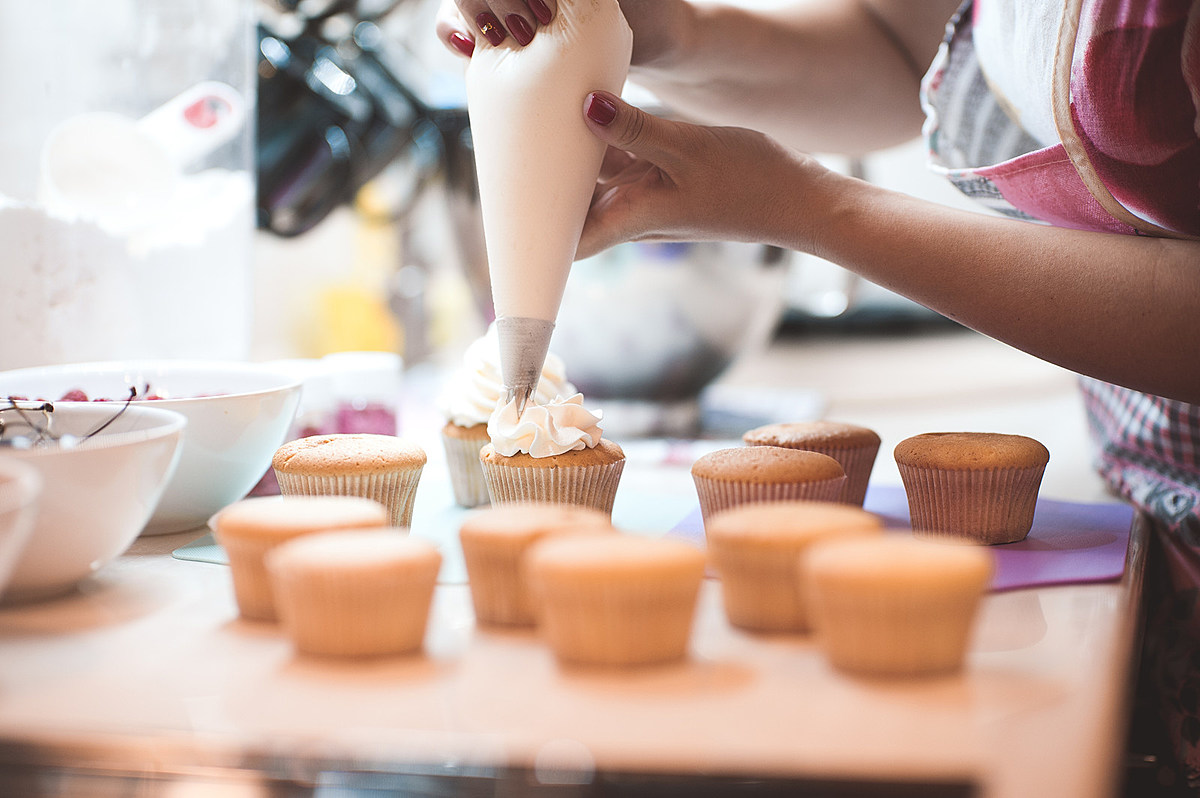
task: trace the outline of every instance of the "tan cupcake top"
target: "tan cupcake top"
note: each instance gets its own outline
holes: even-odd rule
[[[268,555],[270,568],[283,569],[294,575],[319,575],[333,571],[360,574],[393,572],[399,570],[435,571],[440,567],[442,556],[430,541],[412,537],[399,528],[377,527],[308,535],[294,539],[276,548]]]
[[[327,530],[386,526],[391,522],[388,510],[381,504],[370,499],[351,496],[272,496],[248,498],[230,505],[218,512],[213,520],[212,525],[218,538],[248,538],[264,540],[283,540],[300,535]]]
[[[714,514],[705,525],[705,535],[711,545],[743,545],[789,549],[807,542],[835,535],[882,534],[884,523],[879,516],[857,507],[839,503],[800,501],[773,502],[744,504]]]
[[[459,425],[452,422],[446,422],[442,429],[442,433],[447,437],[462,439],[488,439],[487,424],[483,423],[467,426]]]
[[[876,537],[857,537],[824,541],[814,544],[802,566],[809,575],[820,578],[826,586],[831,583],[850,588],[859,587],[864,589],[899,588],[918,592],[924,589],[937,592],[956,587],[984,589],[990,581],[994,566],[994,555],[984,547],[972,544],[928,541],[901,534],[889,534]]]
[[[373,473],[422,466],[426,463],[426,454],[420,446],[396,436],[376,434],[329,434],[311,436],[291,441],[278,448],[273,456],[272,465],[274,469],[286,473],[316,474],[321,475],[353,473]]]
[[[496,540],[529,541],[548,534],[567,533],[578,531],[614,531],[609,516],[599,510],[584,506],[554,503],[530,502],[518,502],[489,507],[473,511],[465,517],[460,527],[460,537],[466,540]]]
[[[777,423],[758,427],[744,433],[741,440],[748,445],[762,445],[798,448],[818,447],[823,448],[855,448],[873,445],[877,447],[881,442],[880,435],[868,428],[847,423],[825,420],[806,422]]]
[[[1021,468],[1043,466],[1049,461],[1049,452],[1043,444],[1029,437],[1009,434],[970,432],[922,433],[901,441],[894,450],[894,458],[898,464],[921,468],[978,470],[997,468]]]
[[[844,469],[837,460],[827,455],[815,452],[771,446],[747,446],[722,449],[706,454],[696,460],[691,469],[692,476],[715,480],[763,483],[806,482],[845,477]]]
[[[527,564],[531,574],[540,579],[581,586],[607,583],[624,584],[640,583],[654,585],[673,580],[695,580],[697,586],[703,577],[706,557],[698,548],[680,540],[644,537],[626,534],[557,536],[537,542],[527,556]]]
[[[543,457],[534,457],[530,454],[521,452],[508,456],[498,454],[491,442],[481,449],[481,461],[487,464],[517,467],[549,468],[556,467],[573,467],[609,464],[624,459],[625,455],[621,447],[616,443],[606,439],[601,439],[596,446]]]

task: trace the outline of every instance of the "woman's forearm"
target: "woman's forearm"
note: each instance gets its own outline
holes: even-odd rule
[[[634,69],[634,79],[656,93],[673,112],[709,124],[733,124],[756,128],[791,146],[808,151],[857,154],[908,140],[919,132],[922,116],[917,97],[919,75],[932,57],[956,0],[810,0],[768,12],[723,5],[681,4],[672,11],[673,47]],[[626,3],[636,23],[636,6]]]
[[[1166,397],[1200,404],[1200,242],[1076,231],[952,209],[831,173],[804,204],[801,236],[772,242],[813,252],[983,333],[1073,371]]]

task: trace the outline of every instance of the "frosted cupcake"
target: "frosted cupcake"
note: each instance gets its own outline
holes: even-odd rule
[[[787,502],[746,504],[715,514],[705,528],[709,559],[720,576],[726,615],[731,625],[757,632],[805,632],[810,626],[806,597],[801,584],[801,570],[796,566],[813,546],[827,540],[883,533],[882,518],[858,508],[830,502]]]
[[[494,323],[484,335],[467,347],[460,369],[451,377],[440,398],[439,405],[446,422],[442,429],[442,438],[447,460],[448,471],[456,504],[465,507],[474,507],[488,503],[489,497],[480,464],[479,452],[489,441],[487,423],[504,392],[500,369],[499,342]],[[535,404],[547,404],[557,396],[571,396],[577,391],[567,379],[561,359],[550,352],[545,359],[540,381],[530,401]]]
[[[339,496],[272,496],[243,499],[219,511],[210,522],[216,539],[227,554],[237,606],[242,617],[253,620],[273,621],[277,618],[274,597],[265,562],[268,553],[276,547],[301,536],[327,531],[371,527],[385,527],[388,523],[387,509],[377,502],[359,497]]]
[[[820,453],[772,446],[746,446],[723,449],[708,453],[694,462],[691,470],[705,524],[716,513],[742,504],[789,500],[836,501],[841,497],[846,477],[843,467],[833,458]]]
[[[530,583],[537,605],[540,632],[561,662],[595,666],[636,666],[676,661],[687,655],[698,593],[704,574],[704,554],[683,541],[618,534],[557,537],[539,542],[529,552],[527,562]]]
[[[460,527],[459,536],[477,622],[485,624],[528,626],[535,625],[536,618],[527,583],[523,560],[529,548],[539,540],[555,536],[576,534],[615,533],[607,515],[593,508],[561,504],[531,503],[513,503],[477,510],[466,517]]]
[[[742,441],[749,445],[765,445],[819,452],[832,457],[841,463],[847,477],[840,502],[862,507],[871,474],[881,443],[880,436],[870,428],[835,421],[819,420],[808,422],[778,423],[758,427],[743,434]]]
[[[914,534],[918,536],[955,538],[983,544],[1000,544],[1023,540],[1031,529],[1042,476],[1050,454],[1040,442],[1024,436],[994,433],[950,432],[917,435],[900,442],[895,448],[894,455],[906,492]]]
[[[304,536],[277,547],[267,555],[267,566],[280,622],[300,653],[328,656],[353,657],[405,654],[419,650],[422,644],[442,556],[430,542],[403,534],[403,530],[376,528]]]
[[[990,550],[978,546],[919,540],[908,536],[886,535],[877,537],[818,542],[800,564],[817,639],[833,667],[850,673],[873,676],[916,676],[949,673],[961,669],[981,600],[987,589],[994,566]]]
[[[388,508],[392,525],[400,527],[409,527],[418,483],[427,458],[424,451],[416,444],[395,436],[372,434],[332,434],[306,437],[285,443],[274,454],[272,464],[282,495],[344,495],[365,497],[379,502]]]
[[[584,409],[582,395],[577,393],[568,398],[557,397],[545,405],[528,405],[519,418],[513,401],[496,409],[488,425],[490,441],[480,452],[480,460],[492,504],[530,501],[578,505],[597,509],[610,515],[625,462],[624,451],[615,443],[602,438],[601,415]]]

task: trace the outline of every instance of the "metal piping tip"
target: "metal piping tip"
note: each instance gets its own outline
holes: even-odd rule
[[[501,376],[508,401],[516,400],[518,417],[522,414],[538,385],[555,323],[546,320],[523,317],[501,317],[496,320],[497,334],[499,339]]]

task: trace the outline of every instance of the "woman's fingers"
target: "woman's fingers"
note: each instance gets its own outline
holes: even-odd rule
[[[437,23],[437,36],[456,53],[469,57],[478,41],[483,40],[495,46],[510,39],[523,46],[531,42],[539,27],[549,24],[557,12],[557,0],[447,0],[443,0]],[[453,7],[453,15],[446,9],[448,5]]]

